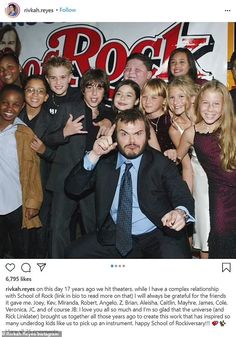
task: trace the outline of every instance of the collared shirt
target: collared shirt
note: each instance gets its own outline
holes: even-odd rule
[[[22,193],[20,180],[19,175],[19,164],[17,152],[17,146],[16,142],[15,133],[17,129],[17,125],[24,124],[19,118],[15,118],[14,122],[2,131],[0,133],[0,197],[0,215],[8,214],[15,210],[22,205]]]
[[[118,153],[116,168],[117,170],[120,169],[120,173],[118,182],[116,190],[112,204],[110,213],[112,217],[114,222],[116,223],[117,219],[118,204],[119,200],[119,195],[121,180],[123,174],[125,169],[125,163],[131,163],[134,165],[130,169],[131,176],[132,182],[132,194],[133,198],[132,211],[132,234],[135,235],[143,234],[151,231],[155,229],[156,227],[141,211],[138,199],[137,189],[138,175],[139,168],[142,157],[142,155],[134,159],[129,159],[125,158],[122,154]]]
[[[113,200],[110,212],[112,219],[116,224],[119,198],[119,194],[121,179],[125,169],[125,163],[131,162],[133,165],[130,170],[132,182],[132,190],[133,202],[132,209],[133,207],[132,214],[132,234],[135,235],[143,234],[152,231],[157,227],[141,212],[138,200],[137,189],[138,172],[142,156],[142,155],[134,159],[128,159],[119,153],[118,154],[116,168],[117,170],[120,169],[120,173],[116,190]],[[84,159],[84,168],[88,170],[92,170],[95,166],[89,160],[88,154]]]
[[[131,163],[134,165],[130,169],[131,176],[132,182],[132,190],[133,202],[132,209],[133,207],[132,214],[132,235],[138,235],[150,232],[157,227],[141,212],[139,204],[137,191],[138,175],[139,168],[142,157],[142,155],[134,159],[128,159],[118,152],[116,167],[117,171],[120,167],[120,172],[118,182],[112,204],[110,212],[112,219],[116,224],[119,198],[119,193],[121,181],[122,176],[125,170],[125,163]],[[96,164],[91,163],[87,153],[84,158],[84,168],[87,170],[92,170],[95,168]],[[183,206],[179,206],[175,209],[180,209],[187,213],[188,218],[187,222],[194,222],[195,220],[189,213],[187,209]]]

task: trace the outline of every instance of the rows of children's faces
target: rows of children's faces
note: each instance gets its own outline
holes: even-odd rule
[[[193,95],[190,95],[184,86],[174,86],[167,87],[164,95],[160,94],[158,79],[156,89],[152,86],[151,88],[147,83],[141,92],[140,102],[140,106],[150,119],[153,119],[165,113],[167,105],[170,112],[174,116],[180,116],[184,113],[186,113],[194,108],[194,103],[197,92]],[[203,93],[200,105],[199,107],[202,118],[206,121],[207,124],[211,124],[217,121],[222,114],[223,106],[223,97],[221,93],[208,90]],[[119,89],[114,93],[113,104],[118,112],[133,108],[139,104],[139,98],[132,86],[133,85],[126,84],[120,85]]]
[[[23,108],[25,103],[29,111],[34,110],[35,112],[39,112],[43,103],[48,99],[47,89],[45,83],[40,79],[32,79],[27,82],[24,90],[25,94],[23,98],[21,91],[17,92],[13,90],[8,92],[1,97],[0,106],[1,120],[5,126],[11,124],[18,115]]]
[[[23,107],[24,103],[24,99],[21,94],[16,92],[12,91],[1,97],[0,106],[0,117],[2,126],[6,126],[12,123],[12,122],[19,113]],[[19,64],[14,57],[9,56],[11,55],[7,55],[1,58],[0,65],[0,81],[4,84],[19,84],[20,80],[20,76],[21,68]],[[11,50],[16,53],[17,36],[14,30],[9,30],[4,33],[1,39],[0,44],[0,50]]]
[[[50,67],[47,73],[46,78],[52,92],[58,96],[62,96],[66,95],[68,88],[72,78],[72,74],[67,67],[61,65],[57,67]],[[87,105],[91,108],[97,107],[102,101],[104,97],[104,88],[101,84],[97,83],[88,83],[85,87],[85,89],[83,93],[84,99]]]
[[[217,121],[221,117],[223,106],[223,96],[218,92],[205,92],[202,97],[200,108],[200,113],[207,124],[211,124]],[[46,87],[43,81],[39,79],[33,79],[28,81],[25,88],[25,102],[29,109],[40,109],[43,103],[47,100],[48,96]],[[141,97],[141,105],[146,114],[153,118],[155,117],[155,113],[160,114],[160,110],[164,112],[165,100],[167,99],[151,90],[147,86],[143,91]],[[169,96],[168,100],[170,109],[173,114],[177,116],[188,110],[193,102],[181,88],[173,87],[169,92]],[[114,104],[117,109],[121,111],[131,108],[138,104],[138,99],[134,90],[128,85],[122,85],[116,93],[114,99]],[[84,98],[88,106],[93,107],[98,105],[102,101],[104,93],[104,87],[93,85],[85,89]],[[15,118],[15,114],[12,112],[16,112],[18,107],[21,107],[21,103],[19,99],[13,100],[11,96],[7,105],[6,101],[0,102],[4,109],[4,115],[7,120],[11,120],[11,118]],[[8,110],[6,112],[6,106]]]
[[[139,101],[139,96],[132,86],[132,85],[125,84],[116,91],[113,101],[114,107],[119,111],[121,111],[132,108],[140,103],[141,107],[150,118],[155,117],[155,113],[159,114],[164,112],[164,108],[166,104],[166,95],[162,96],[154,89],[144,85],[140,102]],[[65,95],[72,77],[72,75],[66,67],[61,66],[49,69],[47,76],[48,83],[51,89],[56,95],[61,96]],[[5,84],[20,84],[20,79],[21,67],[14,57],[7,55],[0,60],[0,80]],[[173,87],[169,90],[168,97],[168,103],[170,111],[174,114],[179,115],[190,108],[191,104],[193,103],[179,87]],[[93,83],[85,88],[84,95],[84,99],[87,105],[92,108],[98,106],[103,99],[104,93],[103,87]],[[32,107],[41,106],[42,104],[47,98],[46,88],[37,88],[36,83],[32,82],[31,84],[31,89],[26,88],[26,103]],[[170,65],[171,72],[176,76],[180,76],[187,73],[189,69],[188,60],[186,54],[180,52],[175,54],[171,60]],[[137,71],[127,65],[124,72],[124,77],[128,74],[135,80],[134,75],[137,75]],[[138,69],[143,65],[137,64]],[[15,33],[9,31],[9,35]]]
[[[25,98],[25,102],[27,111],[39,112],[44,102],[46,102],[48,98],[47,87],[45,81],[36,78],[27,80],[24,88]],[[65,67],[61,66],[57,68],[53,68],[50,73],[52,78],[47,79],[50,87],[53,91],[54,88],[59,94],[58,96],[68,89],[69,84],[69,80],[70,75]],[[104,88],[101,84],[93,83],[86,85],[84,92],[84,99],[87,105],[91,108],[97,107],[102,101],[104,97]],[[12,110],[12,107],[18,104],[19,97],[15,97],[15,103],[9,101],[4,100],[4,107],[8,106],[8,111]],[[16,116],[15,112],[13,117],[12,114],[10,119],[13,120]],[[18,105],[22,108],[22,104]],[[52,86],[52,81],[55,86]]]

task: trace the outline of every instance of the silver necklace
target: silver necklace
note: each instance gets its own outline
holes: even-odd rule
[[[155,131],[157,134],[158,130],[158,125],[160,118],[159,116],[156,121],[157,122],[152,122],[154,121],[150,120],[151,124],[155,127]]]

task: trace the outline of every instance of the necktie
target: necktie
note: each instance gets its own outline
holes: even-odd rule
[[[131,232],[132,226],[132,183],[131,174],[129,170],[132,166],[132,163],[125,163],[126,167],[121,179],[120,191],[119,196],[119,200],[117,216],[116,237],[116,247],[119,252],[123,256],[127,255],[132,248],[132,236]]]

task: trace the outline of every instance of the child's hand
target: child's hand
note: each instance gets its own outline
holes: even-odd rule
[[[84,115],[81,116],[73,120],[73,116],[70,114],[66,124],[63,130],[63,132],[64,138],[65,138],[72,135],[77,134],[87,134],[88,132],[84,130],[83,129],[83,123],[81,122],[84,118]]]
[[[36,152],[40,154],[43,154],[45,152],[46,148],[46,147],[42,141],[41,141],[35,134],[34,139],[31,144],[31,148]]]
[[[94,121],[93,124],[95,126],[99,126],[99,130],[96,138],[98,139],[101,136],[107,136],[109,131],[111,128],[112,124],[110,120],[105,118],[101,121],[96,123]]]
[[[166,156],[173,161],[176,162],[178,158],[177,157],[177,153],[176,149],[169,149],[165,151],[164,154]]]
[[[39,212],[39,211],[38,209],[26,208],[25,215],[25,217],[29,220],[35,217]]]

